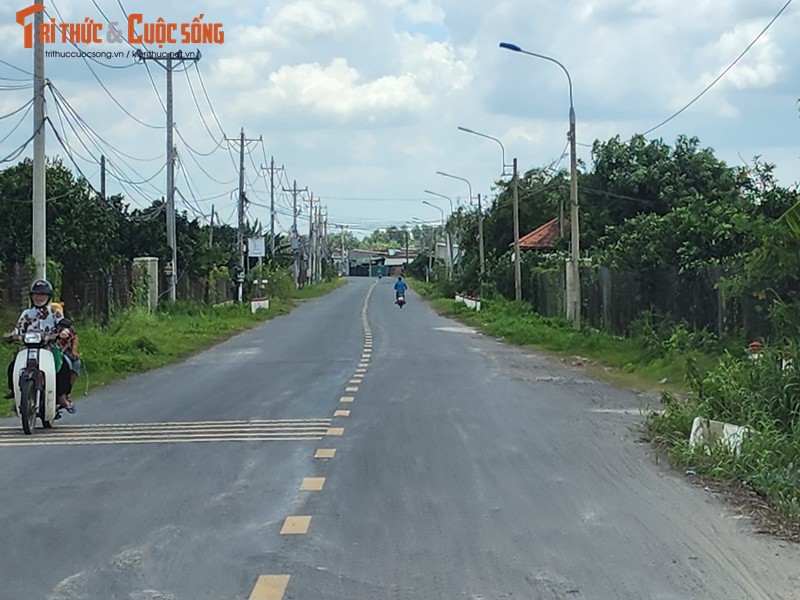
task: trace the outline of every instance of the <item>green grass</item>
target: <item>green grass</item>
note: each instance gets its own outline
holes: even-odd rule
[[[128,310],[113,318],[108,327],[104,329],[92,324],[77,324],[84,372],[75,384],[72,396],[73,400],[78,400],[92,390],[122,377],[173,363],[214,345],[242,331],[256,326],[276,316],[289,313],[298,302],[322,296],[346,283],[343,278],[293,291],[288,299],[271,299],[269,309],[252,314],[249,303],[239,306],[234,305],[214,307],[183,302],[163,305],[159,311],[152,313],[139,309]],[[16,350],[16,346],[4,345],[0,349],[0,363],[7,365]],[[0,416],[10,416],[13,401],[0,399]],[[16,315],[10,321],[16,321]]]
[[[780,366],[784,350],[768,348],[759,360],[753,361],[725,355],[713,369],[694,378],[691,397],[664,396],[665,412],[649,416],[647,426],[653,441],[665,449],[673,464],[693,469],[699,475],[726,482],[744,482],[783,513],[796,519],[800,517],[800,414],[800,373],[794,369],[785,370]],[[746,438],[738,456],[719,446],[706,450],[689,448],[688,440],[693,420],[698,416],[750,427],[754,433]],[[788,351],[795,364],[800,364],[800,354],[796,346]]]

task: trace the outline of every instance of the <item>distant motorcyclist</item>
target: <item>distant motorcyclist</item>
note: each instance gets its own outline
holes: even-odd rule
[[[408,286],[403,279],[402,276],[398,276],[396,283],[395,281],[394,287],[396,294],[396,301],[400,295],[405,295],[405,293],[408,288]]]

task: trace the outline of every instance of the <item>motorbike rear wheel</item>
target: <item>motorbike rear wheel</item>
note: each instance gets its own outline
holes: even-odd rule
[[[34,380],[30,379],[23,382],[21,387],[20,408],[20,415],[24,433],[30,435],[34,432],[37,415],[37,395],[36,384]]]

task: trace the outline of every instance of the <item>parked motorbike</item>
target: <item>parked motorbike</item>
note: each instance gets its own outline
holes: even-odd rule
[[[11,336],[8,341],[21,343],[22,347],[17,354],[13,372],[17,378],[17,383],[14,387],[14,395],[16,410],[21,419],[23,431],[27,435],[31,435],[35,428],[37,416],[40,419],[44,428],[52,428],[52,422],[60,417],[60,408],[56,401],[56,378],[55,359],[49,345],[57,339],[55,335],[44,334],[42,331],[30,330],[23,335]]]
[[[398,294],[396,298],[396,303],[401,310],[403,306],[406,303],[404,294]]]

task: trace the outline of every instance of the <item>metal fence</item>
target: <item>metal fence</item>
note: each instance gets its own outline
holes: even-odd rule
[[[64,272],[62,276],[60,299],[65,305],[65,311],[71,318],[98,320],[102,321],[110,312],[130,307],[133,300],[133,263],[123,263],[107,275]],[[4,309],[21,310],[29,305],[28,291],[31,283],[29,268],[25,265],[14,264],[6,266],[0,279],[0,303]],[[231,283],[227,281],[212,281],[207,277],[200,278],[180,277],[177,283],[177,298],[213,304],[224,302],[233,298]],[[162,301],[168,289],[168,281],[162,272],[159,287]]]
[[[621,335],[629,333],[631,324],[647,310],[676,323],[685,322],[692,330],[707,330],[720,336],[731,335],[752,339],[770,336],[771,332],[767,314],[771,298],[758,299],[748,295],[731,298],[725,297],[718,283],[730,273],[720,267],[710,267],[689,272],[682,272],[676,268],[644,273],[617,271],[604,267],[594,267],[581,269],[582,318],[586,325]],[[531,274],[525,296],[539,314],[550,317],[563,317],[565,302],[564,270]]]

